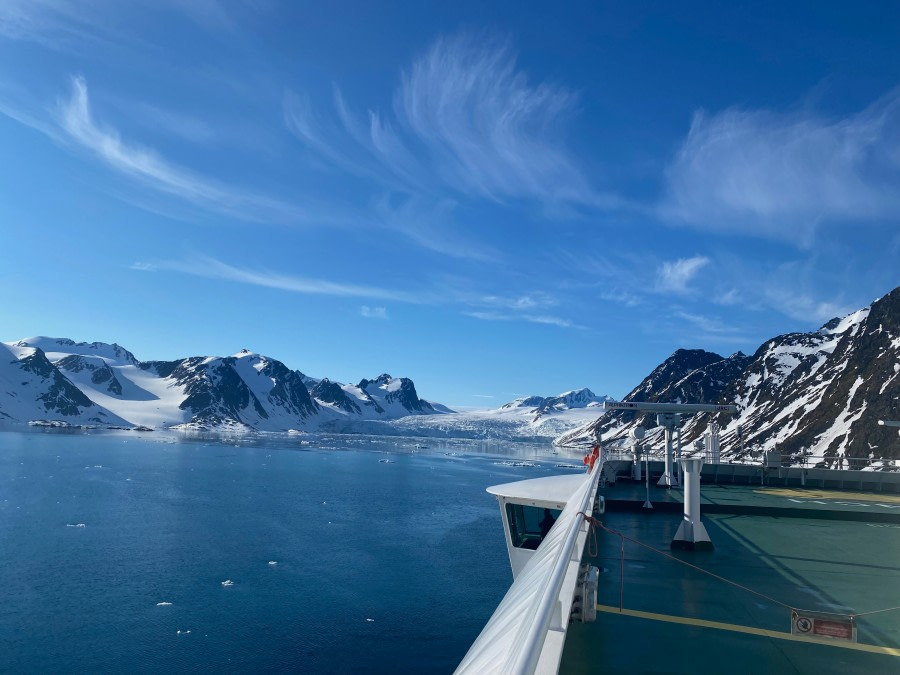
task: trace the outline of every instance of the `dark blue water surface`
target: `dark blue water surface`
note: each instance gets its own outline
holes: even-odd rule
[[[0,672],[124,671],[309,672],[451,672],[512,582],[496,500],[484,492],[488,485],[562,472],[548,447],[484,445],[428,440],[428,448],[415,448],[415,441],[380,438],[259,436],[217,439],[119,433],[0,432]],[[535,466],[507,466],[503,461],[529,459]]]

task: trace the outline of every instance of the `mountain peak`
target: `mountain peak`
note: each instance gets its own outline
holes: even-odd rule
[[[68,338],[56,338],[44,336],[34,336],[36,337],[25,338],[11,344],[21,347],[39,348],[45,353],[50,361],[57,361],[69,355],[92,356],[99,357],[105,361],[113,363],[137,365],[139,362],[131,352],[116,343],[92,342],[76,342]]]

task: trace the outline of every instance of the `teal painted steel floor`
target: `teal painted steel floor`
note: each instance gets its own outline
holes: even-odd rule
[[[626,610],[654,614],[652,618],[599,611],[596,623],[570,625],[560,672],[564,673],[900,673],[900,649],[900,610],[857,617],[858,643],[883,648],[879,654],[852,648],[843,642],[811,643],[789,640],[791,607],[853,615],[900,605],[900,523],[878,520],[880,514],[900,515],[897,496],[814,490],[802,493],[780,488],[702,486],[703,503],[735,508],[760,507],[756,512],[707,514],[703,519],[716,550],[709,552],[672,552],[669,546],[682,517],[672,512],[609,511],[600,518],[606,526],[771,598],[767,599],[718,580],[637,545],[626,541],[622,603]],[[618,609],[620,600],[620,538],[598,531],[597,554],[590,562],[601,569],[598,604]],[[603,490],[604,498],[643,503],[645,487],[620,481],[615,487]],[[651,501],[679,503],[681,491],[651,488]],[[791,509],[793,517],[764,516],[768,508]],[[747,632],[760,629],[777,632],[781,638]],[[725,624],[736,628],[700,626],[697,621]],[[671,617],[687,619],[688,623],[673,623]],[[825,519],[816,510],[828,512]]]

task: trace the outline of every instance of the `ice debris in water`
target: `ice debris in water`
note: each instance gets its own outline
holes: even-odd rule
[[[268,565],[273,566],[277,565],[278,564],[277,561],[272,560],[274,561],[268,561]]]
[[[171,602],[167,602],[163,601],[164,602],[159,602],[158,601],[157,606],[171,606],[172,604]]]
[[[87,526],[83,523],[78,523],[76,524],[66,524],[66,527],[83,528]]]
[[[366,621],[369,622],[373,622],[376,621],[372,618],[366,618]]]
[[[191,630],[178,630],[177,633],[179,635],[186,634],[190,634],[191,632]]]
[[[229,579],[222,582],[220,584],[224,587],[229,587],[234,585],[233,581]]]

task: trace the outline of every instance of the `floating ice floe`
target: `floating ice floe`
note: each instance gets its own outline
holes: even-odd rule
[[[76,524],[67,524],[66,527],[81,528],[85,528],[87,524],[82,523],[78,523]]]
[[[171,602],[167,602],[163,601],[164,602],[159,602],[155,605],[158,606],[171,606],[172,604]]]
[[[366,618],[366,621],[369,622],[373,622],[375,621],[374,618]]]
[[[220,584],[224,587],[230,587],[234,585],[233,581],[229,579],[222,582]]]
[[[537,465],[535,463],[522,461],[502,461],[498,462],[494,462],[495,465],[515,467],[534,467]]]
[[[191,633],[191,630],[178,630],[177,633],[178,635],[189,634]]]
[[[391,463],[395,463],[394,460],[386,459],[378,459],[379,463],[383,463],[387,464]]]
[[[269,561],[267,565],[274,566],[278,564],[277,561]]]

